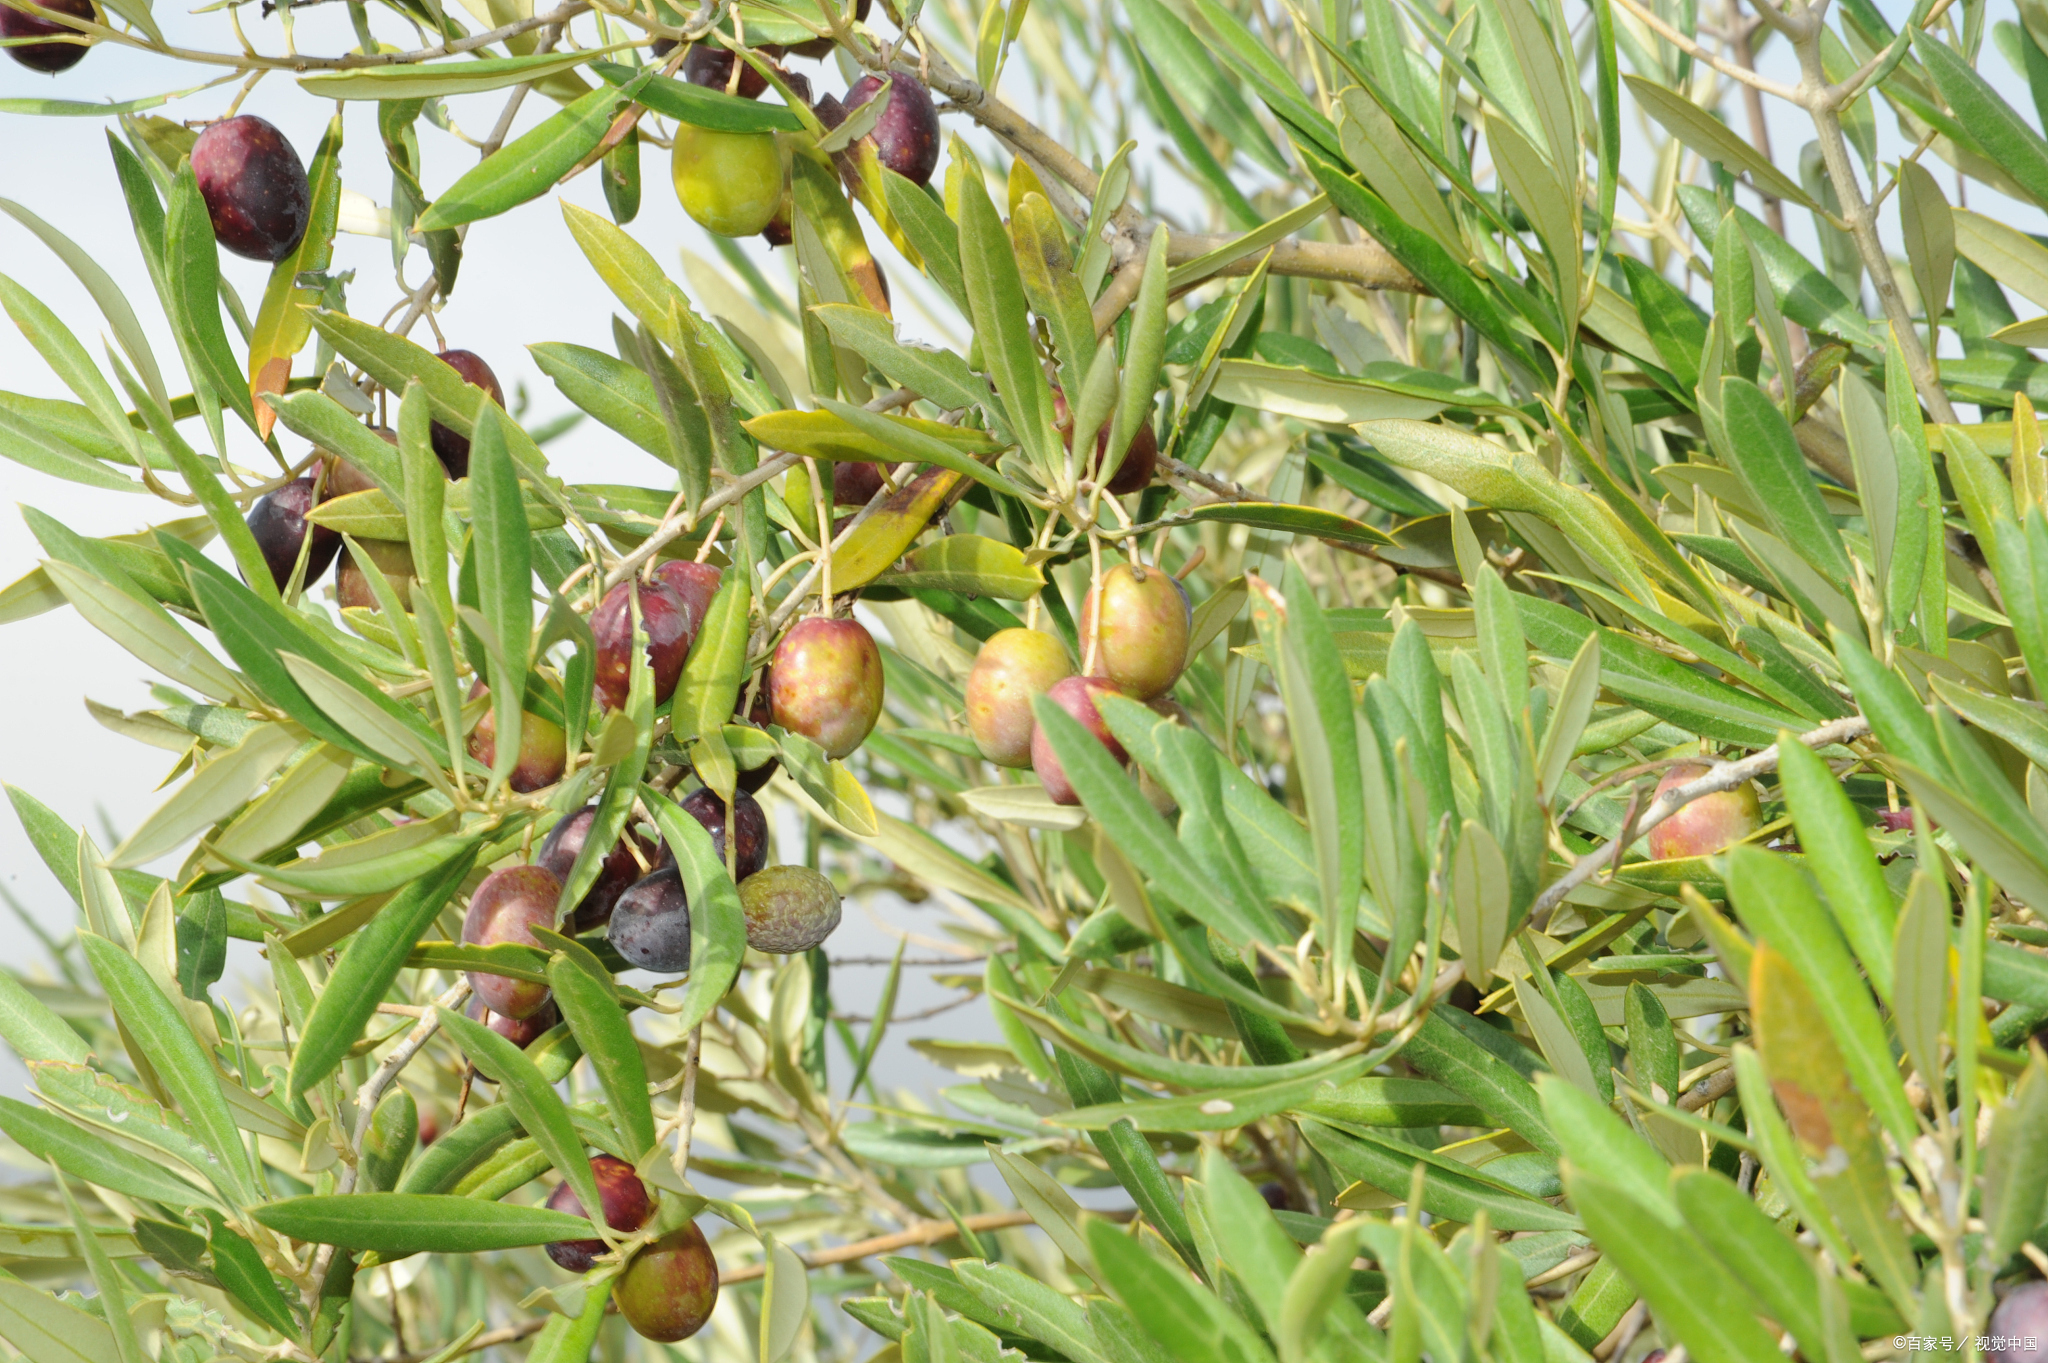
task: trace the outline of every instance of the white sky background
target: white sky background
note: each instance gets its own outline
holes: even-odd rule
[[[154,807],[170,755],[115,736],[86,715],[80,694],[130,710],[149,706],[145,668],[66,609],[0,629],[0,778],[25,788],[107,845]],[[512,395],[524,384],[530,423],[569,409],[522,349],[527,342],[562,339],[609,351],[613,301],[565,230],[555,197],[605,213],[598,175],[588,172],[562,189],[471,231],[453,300],[438,319],[449,344],[482,353]],[[20,201],[86,248],[130,295],[162,365],[176,372],[176,348],[142,265],[105,145],[106,120],[0,117],[0,195]],[[73,70],[51,79],[0,59],[0,97],[39,96],[80,100],[122,99],[196,84],[195,68],[115,45],[101,45]],[[0,462],[0,496],[37,507],[88,536],[127,532],[174,513],[150,498],[122,499]],[[83,287],[29,232],[0,215],[0,270],[28,286],[94,348],[104,323]],[[572,480],[665,484],[659,464],[591,420],[549,447],[554,466]],[[668,187],[666,152],[644,149],[642,211],[629,230],[679,279],[678,245],[717,259],[701,231],[683,215]],[[0,811],[0,883],[56,932],[71,923],[75,909],[38,861],[10,811]],[[352,314],[374,320],[399,296],[386,240],[345,234],[336,241],[334,269],[358,271],[348,297]],[[303,96],[288,73],[272,73],[241,106],[280,125],[302,155],[310,156],[333,107]],[[370,103],[346,104],[343,183],[383,204],[389,201],[390,180]],[[71,396],[14,328],[0,325],[0,387],[37,395]],[[179,0],[165,0],[156,14],[172,44],[220,51],[234,42],[224,15],[182,13]],[[300,51],[333,54],[355,45],[343,3],[302,8],[295,28]],[[475,152],[421,120],[426,190],[437,193],[474,162]],[[34,567],[40,551],[17,515],[0,510],[0,583]],[[1797,111],[1767,100],[1776,161],[1794,172],[1811,130]],[[846,928],[834,940],[834,954],[886,954],[891,942],[850,902]],[[474,138],[487,134],[504,102],[501,92],[449,101],[457,122]],[[1982,70],[2031,121],[2033,104],[1986,34]],[[269,267],[222,252],[222,268],[253,313]],[[2042,215],[1972,184],[1970,206],[2036,231]],[[186,120],[216,116],[234,96],[232,84],[155,112]],[[951,1036],[987,1035],[986,1011],[972,1004],[939,1023],[905,1029]],[[1013,52],[1001,93],[1029,110],[1037,102],[1029,57]],[[879,970],[843,974],[838,1006],[865,1012],[881,982]],[[1168,143],[1137,110],[1131,112],[1141,178]],[[250,37],[265,53],[283,50],[277,19],[258,19],[253,5],[242,12]],[[370,7],[377,35],[410,48],[416,40],[396,15]],[[906,1012],[944,998],[909,971],[900,1008]],[[1765,73],[1789,81],[1796,75],[1783,43],[1771,43],[1760,57]],[[799,63],[817,93],[842,91],[845,81],[828,65]],[[1788,205],[1789,236],[1817,260],[1810,217]],[[939,915],[898,905],[885,911],[916,931],[934,931]],[[751,240],[746,246],[774,280],[787,278],[787,261]],[[1882,158],[1905,150],[1889,112],[1879,107]],[[556,109],[537,95],[522,107],[515,136]],[[1724,104],[1733,127],[1748,130],[1733,92]],[[39,954],[24,940],[6,953],[11,965]],[[25,937],[9,918],[0,918],[0,943]],[[889,274],[902,300],[910,271],[899,263]],[[1884,232],[1897,241],[1895,200],[1885,206]],[[416,249],[408,261],[414,283],[424,276],[425,256]],[[13,1089],[21,1078],[8,1057],[0,1088]],[[1895,23],[1907,10],[1900,0],[1879,0]],[[2010,2],[1993,4],[1990,20],[2015,17]],[[914,307],[909,330],[935,335]],[[283,448],[296,459],[304,443],[286,433]],[[1632,121],[1623,148],[1643,145]],[[1647,189],[1647,165],[1626,167]],[[1953,175],[1936,166],[1943,188],[1953,194]],[[1093,55],[1073,69],[1085,80]],[[245,435],[243,462],[257,467]],[[898,1063],[918,1063],[892,1044]],[[432,341],[424,324],[413,339]],[[1623,216],[1639,216],[1624,197]]]

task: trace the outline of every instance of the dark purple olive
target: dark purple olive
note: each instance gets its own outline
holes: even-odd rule
[[[77,29],[0,4],[0,39],[60,38],[56,41],[30,43],[8,47],[5,51],[19,64],[42,73],[55,74],[76,65],[86,54],[89,45],[82,42],[60,40],[64,37],[83,37]],[[98,17],[90,0],[38,0],[41,8],[82,20],[93,21]]]
[[[759,803],[749,794],[739,794],[733,809],[733,826],[737,840],[732,878],[736,883],[764,868],[768,857],[769,830],[765,813]],[[726,855],[726,805],[717,793],[707,787],[700,787],[681,802],[681,807],[711,834],[714,850],[722,863]]]
[[[897,72],[892,75],[888,105],[865,140],[873,142],[880,164],[919,185],[926,185],[937,166],[940,148],[940,125],[936,109],[924,84],[907,73]],[[844,103],[848,113],[869,101],[882,88],[882,78],[871,74],[855,82],[848,92]]]
[[[627,845],[628,836],[651,860],[655,849],[640,835],[630,832],[617,842],[601,864],[598,876],[575,909],[574,926],[580,932],[604,925],[624,890],[645,873]],[[565,882],[584,846],[598,809],[594,803],[558,821],[543,841],[534,862]]]
[[[881,491],[884,485],[887,466],[881,463],[868,461],[845,461],[832,464],[834,505],[864,507]]]
[[[315,479],[307,475],[293,480],[256,501],[247,518],[248,526],[280,592],[287,585],[310,530],[312,540],[301,582],[314,583],[332,561],[341,543],[338,532],[306,522],[306,515],[314,506]]]
[[[639,1229],[654,1213],[654,1202],[630,1163],[602,1153],[591,1159],[591,1166],[598,1188],[604,1221],[615,1231],[628,1234]],[[560,1267],[572,1273],[586,1273],[594,1266],[596,1258],[608,1250],[604,1241],[595,1238],[548,1243],[545,1252]],[[566,1181],[557,1186],[546,1202],[547,1208],[574,1216],[588,1215],[572,1186]]]
[[[468,384],[489,394],[492,401],[502,407],[504,399],[503,390],[490,366],[479,356],[468,350],[455,349],[440,352],[437,357],[450,366]],[[436,421],[430,427],[430,440],[436,455],[452,479],[467,477],[471,443],[469,438]]]
[[[1272,1210],[1289,1210],[1291,1205],[1290,1197],[1285,1185],[1277,1181],[1269,1181],[1260,1185],[1258,1190],[1262,1198]]]
[[[609,921],[606,938],[622,957],[639,968],[665,974],[676,974],[688,969],[691,955],[691,919],[679,869],[670,863],[636,882],[619,897]]]
[[[2048,1358],[2048,1281],[2035,1280],[2024,1283],[2008,1293],[1991,1314],[1987,1328],[1994,1341],[1985,1356],[2000,1363],[2039,1363]]]
[[[813,111],[820,122],[828,131],[837,128],[844,120],[846,111],[839,98],[828,93],[820,97],[813,106]]]
[[[702,87],[735,94],[744,99],[755,99],[767,89],[767,80],[750,63],[738,62],[735,52],[700,41],[692,47],[686,56],[680,72],[685,80]],[[780,48],[761,48],[763,54],[772,58],[780,54]],[[731,84],[736,63],[740,69],[737,87]]]
[[[311,192],[303,162],[280,130],[259,116],[243,114],[209,126],[197,137],[190,162],[219,244],[242,257],[275,263],[296,249],[310,224]]]
[[[664,37],[655,37],[649,44],[650,55],[656,60],[665,61],[674,51],[678,44],[678,40]]]

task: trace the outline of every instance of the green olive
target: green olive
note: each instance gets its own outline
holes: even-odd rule
[[[735,238],[761,233],[774,218],[783,200],[787,169],[785,156],[773,134],[722,132],[682,124],[676,132],[672,163],[672,179],[680,204],[695,221],[714,233]]]

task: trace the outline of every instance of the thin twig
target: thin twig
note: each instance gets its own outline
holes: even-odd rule
[[[971,1232],[999,1230],[1032,1224],[1031,1215],[1023,1210],[966,1215],[958,1224],[950,1220],[916,1222],[902,1231],[820,1251],[802,1259],[808,1269],[852,1261],[905,1248],[930,1245],[958,1236],[962,1225]],[[721,1285],[761,1278],[765,1272],[765,1264],[751,1264],[720,1273]]]
[[[1713,763],[1706,774],[1658,797],[1637,822],[1634,833],[1640,838],[1698,798],[1738,788],[1778,767],[1779,745],[1773,744],[1740,761]],[[1541,926],[1551,912],[1574,890],[1620,856],[1629,844],[1617,838],[1578,859],[1566,872],[1537,896],[1530,916]],[[1815,748],[1846,742],[1870,733],[1870,722],[1859,715],[1830,722],[1794,739],[1804,747]]]

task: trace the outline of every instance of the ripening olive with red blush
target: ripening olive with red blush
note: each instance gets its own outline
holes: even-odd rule
[[[732,808],[732,824],[735,837],[732,877],[737,883],[766,867],[769,851],[769,828],[764,809],[751,795],[739,794]],[[726,803],[716,792],[707,787],[701,787],[681,801],[681,807],[711,834],[714,849],[722,864],[726,858]]]
[[[928,183],[939,162],[940,122],[927,87],[913,75],[897,72],[892,74],[888,104],[865,140],[873,143],[880,164],[919,185]],[[882,78],[869,74],[856,81],[845,96],[844,107],[849,114],[873,98],[883,85]]]
[[[280,592],[286,587],[310,532],[311,541],[302,582],[313,583],[329,566],[341,544],[339,533],[310,523],[305,519],[316,503],[314,477],[304,476],[282,485],[254,503],[246,522]]]
[[[970,732],[985,759],[1005,767],[1030,768],[1032,739],[1037,724],[1031,710],[1033,699],[1074,673],[1064,645],[1050,634],[1019,627],[1000,631],[982,643],[965,685],[965,711]]]
[[[1754,784],[1747,783],[1733,790],[1717,792],[1693,801],[1648,832],[1650,856],[1656,861],[1711,856],[1744,839],[1763,825],[1761,805]],[[1703,764],[1685,764],[1671,768],[1655,788],[1658,798],[1707,774],[1708,768]]]
[[[639,1251],[618,1279],[612,1297],[628,1324],[642,1337],[659,1342],[675,1343],[693,1336],[709,1321],[718,1299],[719,1278],[716,1260],[703,1233],[692,1223],[663,1235]]]
[[[562,882],[549,871],[536,865],[502,869],[487,876],[472,896],[463,925],[463,944],[486,946],[507,942],[537,947],[534,928],[554,929]],[[515,1019],[531,1018],[549,1003],[550,993],[547,985],[474,970],[467,976],[477,997],[490,1010]]]
[[[618,898],[607,925],[607,940],[632,966],[671,975],[689,969],[692,948],[691,921],[687,898],[678,866],[667,863],[634,883]]]
[[[654,1202],[630,1163],[602,1153],[591,1158],[591,1169],[599,1191],[603,1221],[613,1230],[627,1235],[641,1228],[654,1213]],[[587,1273],[607,1248],[605,1241],[596,1238],[548,1243],[545,1250],[556,1265],[572,1273]],[[588,1215],[578,1195],[566,1180],[548,1197],[547,1208],[574,1216]]]
[[[646,872],[628,844],[628,837],[644,857],[651,860],[655,851],[644,837],[629,831],[616,842],[600,864],[599,874],[574,910],[574,925],[579,932],[605,924],[623,892]],[[565,883],[583,849],[598,810],[595,803],[564,817],[550,829],[533,862]]]
[[[660,580],[637,584],[642,627],[648,639],[646,658],[652,673],[654,701],[659,704],[673,693],[699,623],[672,587]],[[611,709],[622,709],[629,694],[633,626],[629,594],[634,583],[619,583],[608,592],[589,620],[596,646],[593,674],[596,693],[602,704]]]
[[[191,151],[190,164],[219,244],[240,256],[275,263],[298,247],[310,223],[311,191],[303,163],[280,129],[256,115],[244,114],[210,125],[199,135]]]
[[[491,367],[479,356],[469,350],[453,349],[440,352],[437,357],[450,366],[466,383],[487,393],[493,402],[502,407],[504,399],[503,390]],[[471,439],[436,421],[430,427],[430,439],[433,450],[451,478],[462,478],[468,475]]]
[[[54,41],[24,43],[4,49],[17,63],[41,73],[56,74],[76,65],[88,52],[89,42],[63,40],[84,38],[78,30],[52,20],[0,5],[0,39],[24,39],[47,38]],[[84,21],[95,21],[98,17],[90,0],[37,0],[41,8]]]
[[[1118,763],[1127,762],[1128,754],[1109,729],[1097,706],[1099,696],[1118,693],[1118,687],[1106,678],[1098,676],[1072,676],[1058,682],[1048,689],[1046,697],[1080,723],[1098,740]],[[1063,805],[1078,805],[1081,799],[1069,781],[1043,727],[1034,728],[1030,749],[1032,766],[1042,785],[1055,803]]]
[[[722,578],[721,570],[714,565],[693,561],[675,560],[662,563],[655,570],[655,578],[669,587],[683,606],[690,622],[683,647],[686,658],[702,628]]]
[[[490,1011],[480,998],[473,996],[465,1008],[465,1016],[483,1024],[524,1051],[543,1035],[558,1025],[561,1019],[557,1006],[551,997],[537,1012],[526,1018],[513,1018]],[[487,1083],[496,1083],[494,1078],[477,1069],[474,1073],[476,1080]]]
[[[1095,671],[1134,699],[1149,700],[1169,690],[1185,668],[1192,627],[1191,607],[1185,591],[1177,579],[1156,566],[1128,563],[1111,568],[1085,596],[1079,623],[1080,646],[1084,659],[1093,654]]]
[[[518,758],[507,780],[511,789],[519,793],[528,793],[550,786],[560,779],[567,765],[566,734],[560,726],[530,710],[522,711]],[[468,753],[487,769],[494,767],[497,754],[495,709],[487,709],[472,730],[468,742]],[[480,681],[473,684],[470,694],[472,700],[487,694],[487,687]]]
[[[872,730],[882,710],[884,683],[881,655],[870,633],[856,621],[814,617],[800,622],[789,631],[772,656],[767,686],[773,723],[814,740],[833,758],[842,758],[856,749]]]

